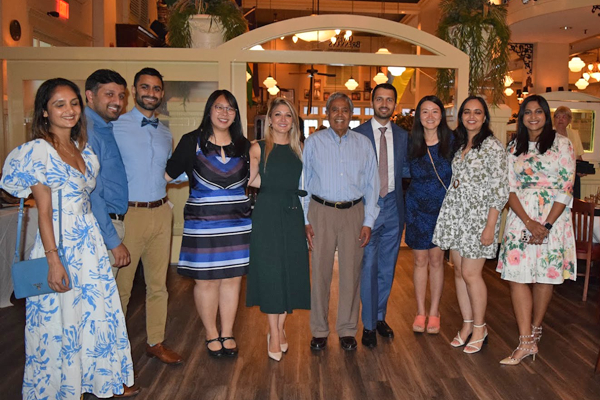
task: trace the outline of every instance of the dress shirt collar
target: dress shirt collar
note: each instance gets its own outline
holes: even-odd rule
[[[139,122],[139,123],[141,127],[141,123],[144,118],[151,120],[155,119],[156,118],[154,114],[149,118],[147,117],[143,114],[141,112],[137,107],[135,107],[130,111],[131,115],[134,119],[135,120]]]
[[[330,126],[328,129],[327,129],[330,135],[334,138],[340,140],[344,138],[348,137],[348,133],[352,130],[348,129],[346,133],[340,137]]]
[[[100,128],[112,128],[113,126],[112,122],[108,122],[108,123],[98,114],[92,109],[88,106],[86,106],[84,111],[87,118],[92,120],[95,126],[97,126]]]
[[[385,125],[381,125],[375,118],[372,118],[371,121],[373,132],[380,132],[379,128],[384,127],[386,127],[387,128],[386,133],[390,132],[391,134],[392,130],[391,120],[388,120],[386,124]]]

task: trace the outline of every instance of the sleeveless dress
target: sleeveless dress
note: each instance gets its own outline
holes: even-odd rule
[[[508,147],[509,183],[511,192],[516,194],[529,217],[533,220],[543,224],[556,200],[567,205],[549,232],[547,244],[535,245],[525,243],[520,240],[522,231],[527,229],[524,224],[511,208],[507,217],[497,268],[501,275],[502,279],[520,283],[533,283],[560,284],[566,279],[575,280],[577,263],[571,211],[573,184],[575,173],[575,159],[573,147],[569,139],[556,133],[554,143],[544,154],[540,154],[534,142],[530,142],[528,152],[515,157],[516,143],[512,142]]]
[[[94,189],[99,168],[97,157],[88,144],[82,153],[86,168],[85,174],[63,162],[54,148],[44,140],[38,139],[26,143],[13,150],[6,159],[0,186],[15,197],[27,197],[31,192],[30,187],[40,183],[50,187],[52,194],[54,233],[58,242],[58,211],[54,206],[58,205],[58,191],[62,188],[62,217],[63,245],[73,288],[65,293],[55,293],[29,297],[26,301],[25,351],[25,368],[22,393],[24,399],[80,399],[81,393],[92,393],[100,398],[108,398],[123,392],[123,384],[130,386],[134,383],[133,367],[125,321],[117,288],[112,272],[107,251],[97,222],[92,213],[89,194]],[[38,231],[30,259],[45,257],[44,248]]]
[[[178,273],[184,276],[202,280],[223,279],[245,275],[248,269],[250,236],[252,225],[250,217],[251,211],[250,199],[244,194],[249,176],[249,159],[247,153],[242,157],[227,157],[224,162],[221,156],[221,147],[208,142],[206,156],[198,146],[194,163],[194,173],[190,178],[191,192],[184,209],[184,226]],[[225,148],[227,155],[233,151],[233,144]]]
[[[259,142],[261,149],[261,158],[259,166],[261,177],[261,186],[253,214],[253,231],[251,237],[251,249],[250,268],[247,280],[247,306],[259,305],[262,312],[270,314],[290,313],[295,309],[310,309],[310,283],[309,266],[303,210],[298,196],[307,194],[298,190],[299,182],[302,170],[302,163],[288,145],[275,145],[268,158],[266,173],[264,167],[264,142]]]
[[[452,173],[451,162],[438,154],[439,143],[428,147],[436,169],[446,188],[442,184],[439,180],[427,154],[419,158],[409,160],[411,182],[406,194],[405,218],[406,222],[405,242],[411,248],[417,250],[424,250],[436,247],[432,242],[433,234],[441,207],[446,194],[446,190],[450,185]]]

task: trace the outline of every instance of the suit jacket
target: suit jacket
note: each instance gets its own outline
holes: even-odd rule
[[[400,230],[401,235],[404,227],[404,200],[402,184],[402,177],[408,177],[407,149],[408,143],[408,135],[406,131],[392,122],[392,130],[394,153],[394,172],[396,201],[398,210]],[[354,129],[353,130],[366,136],[371,141],[373,148],[377,155],[371,119]]]

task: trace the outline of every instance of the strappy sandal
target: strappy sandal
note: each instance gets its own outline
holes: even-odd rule
[[[542,337],[542,326],[537,326],[531,325],[532,331],[533,340],[537,341],[535,342],[540,342]]]
[[[519,346],[514,350],[510,356],[500,361],[500,364],[505,365],[517,365],[525,358],[531,355],[535,362],[535,357],[538,352],[537,344],[537,340],[534,334],[530,335],[525,335],[519,336]],[[526,353],[519,358],[515,358],[514,355],[518,350],[524,351]],[[533,347],[525,348],[521,345],[534,345]],[[524,340],[529,339],[531,340]]]
[[[486,328],[484,336],[482,339],[475,340],[468,343],[463,351],[465,353],[469,354],[473,354],[479,352],[482,348],[484,344],[487,344],[488,340],[488,333],[487,328]],[[481,325],[473,325],[474,328],[482,328],[486,327],[486,323],[485,323]],[[480,347],[475,345],[478,344],[481,343]]]
[[[456,348],[464,346],[470,339],[472,335],[472,333],[468,335],[465,341],[460,337],[460,330],[459,330],[456,336],[452,341],[450,345]],[[463,323],[472,323],[475,321],[471,320],[463,320]]]

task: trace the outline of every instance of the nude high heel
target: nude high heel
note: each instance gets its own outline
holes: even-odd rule
[[[268,357],[274,360],[279,362],[281,360],[282,356],[282,351],[278,352],[270,352],[269,348],[270,342],[270,333],[267,334],[268,353]]]
[[[280,344],[281,349],[283,353],[286,353],[288,350],[288,346],[289,348],[287,341],[287,337],[285,333],[285,330],[283,330],[283,335],[286,340],[286,343],[284,344]]]
[[[537,340],[534,335],[523,335],[519,337],[519,346],[514,350],[510,356],[500,361],[500,364],[505,365],[517,365],[525,358],[531,355],[535,362],[535,357],[538,352],[537,344]],[[513,357],[516,351],[520,350],[527,352],[519,358],[515,358]],[[534,345],[533,347],[529,348],[520,347],[523,345]],[[529,339],[531,340],[524,340]]]

